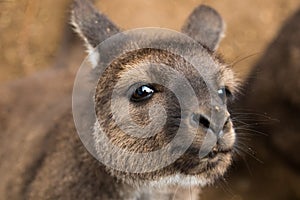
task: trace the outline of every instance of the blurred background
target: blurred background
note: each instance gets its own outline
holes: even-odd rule
[[[228,0],[224,1],[218,0],[96,0],[97,7],[123,29],[128,29],[148,26],[161,27],[179,30],[188,16],[197,5],[204,4],[212,6],[223,16],[227,26],[226,35],[218,51],[228,63],[234,63],[234,69],[243,81],[249,73],[252,67],[256,65],[285,22],[300,6],[300,0]],[[83,45],[72,33],[69,23],[71,0],[0,0],[0,85],[4,86],[25,77],[33,75],[37,72],[58,67],[70,66],[76,72],[85,56]],[[272,150],[257,147],[254,154],[250,148],[245,159],[238,159],[224,181],[212,187],[205,188],[201,199],[240,199],[300,199],[300,178],[298,169],[272,157]],[[65,55],[69,45],[72,45],[72,55],[66,59]],[[72,78],[68,78],[68,84],[67,89],[72,85]],[[254,141],[260,145],[260,137],[256,137]],[[0,116],[0,120],[9,120],[4,117]],[[8,93],[4,90],[1,97]],[[263,140],[269,139],[265,136]]]
[[[109,16],[116,24],[125,29],[149,26],[162,27],[179,30],[187,17],[196,6],[202,3],[210,5],[219,11],[225,20],[227,25],[226,37],[221,44],[220,52],[228,62],[233,62],[238,59],[243,57],[252,56],[235,66],[237,71],[243,76],[247,73],[249,68],[259,57],[269,43],[274,37],[282,24],[300,5],[300,0],[245,0],[241,1],[235,0],[227,0],[225,1],[217,0],[138,0],[100,0],[96,2],[97,6],[101,11]],[[63,36],[67,28],[66,25],[69,20],[70,8],[71,0],[61,0],[57,1],[49,0],[0,0],[0,83],[22,77],[51,66],[51,65],[57,57],[58,51],[63,42]]]

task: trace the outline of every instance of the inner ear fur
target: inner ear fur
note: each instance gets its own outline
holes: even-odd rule
[[[225,24],[222,18],[217,11],[212,8],[208,6],[202,5],[200,5],[193,11],[186,21],[183,27],[182,28],[182,32],[186,34],[201,44],[209,49],[209,50],[214,51],[217,49],[220,42],[224,34]]]

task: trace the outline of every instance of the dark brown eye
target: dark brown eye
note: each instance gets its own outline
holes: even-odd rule
[[[131,100],[134,101],[141,101],[151,98],[155,91],[153,87],[149,85],[144,85],[142,86],[141,86],[135,90],[131,97]]]
[[[218,93],[219,98],[221,99],[223,103],[226,103],[226,93],[224,88],[222,88],[217,91]]]
[[[233,96],[232,92],[226,87],[225,86],[225,91],[227,98],[232,98]]]
[[[222,101],[226,103],[227,99],[227,98],[231,98],[232,94],[228,88],[224,87],[223,87],[219,89],[218,92],[219,97],[223,100]]]

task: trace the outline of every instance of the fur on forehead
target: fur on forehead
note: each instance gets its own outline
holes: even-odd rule
[[[177,70],[190,80],[192,84],[198,89],[203,86],[193,84],[197,83],[193,80],[197,80],[197,74],[189,70],[183,58],[175,57],[167,51],[151,49],[140,49],[121,56],[112,62],[110,66],[106,70],[108,74],[113,75],[108,80],[107,78],[100,80],[99,84],[100,84],[104,87],[102,89],[108,88],[104,85],[114,85],[113,82],[118,83],[118,87],[114,87],[119,91],[123,91],[127,90],[129,86],[137,82],[154,83],[158,80],[164,79],[164,74],[169,74],[168,67],[164,68],[158,68],[153,71],[149,68],[149,64],[156,63],[160,64],[171,65]],[[229,66],[222,63],[222,60],[212,54],[210,54],[211,57],[216,66],[217,71],[212,71],[210,78],[212,83],[217,87],[224,87],[229,90],[233,97],[238,92],[240,83],[235,74]],[[97,72],[92,75],[97,77]],[[206,70],[210,71],[209,70],[209,65]],[[159,77],[159,74],[162,74],[162,77]],[[97,71],[97,68],[92,71]]]
[[[122,77],[124,85],[136,81],[141,81],[149,82],[157,80],[162,80],[166,77],[164,74],[170,75],[174,69],[189,79],[190,78],[195,80],[195,78],[199,78],[198,72],[196,68],[182,57],[165,50],[153,49],[140,49],[130,52],[126,53],[115,60],[110,64],[107,70],[110,71],[109,74],[115,74],[114,77],[118,79]],[[217,75],[222,75],[222,73],[218,73],[223,66],[213,55],[208,52],[206,54],[201,56],[206,57],[203,60],[204,67],[201,67],[201,71],[209,75],[209,80],[218,83]],[[128,77],[124,74],[132,74],[128,76]],[[152,64],[153,68],[149,68]],[[165,68],[162,66],[170,66]],[[210,61],[207,61],[208,56]],[[97,69],[93,70],[97,72]]]
[[[218,79],[219,85],[221,85],[227,88],[232,94],[233,95],[235,95],[239,90],[240,85],[240,81],[237,77],[233,70],[232,70],[230,66],[223,64],[222,66],[221,64],[220,70],[218,74]]]

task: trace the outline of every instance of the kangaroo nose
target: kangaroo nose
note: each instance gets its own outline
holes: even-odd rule
[[[211,123],[208,117],[204,115],[200,114],[196,114],[194,113],[193,112],[192,117],[193,122],[194,122],[200,125],[205,128],[210,128]]]
[[[224,126],[228,123],[229,117],[226,117],[226,120],[224,115],[224,120],[217,120],[217,121],[213,123],[209,117],[203,114],[197,114],[193,113],[192,115],[192,119],[194,123],[196,123],[202,127],[206,129],[210,129],[214,132],[216,133],[220,131],[223,130]],[[217,123],[222,123],[220,124],[215,124]],[[222,130],[218,130],[219,129],[220,129]]]

